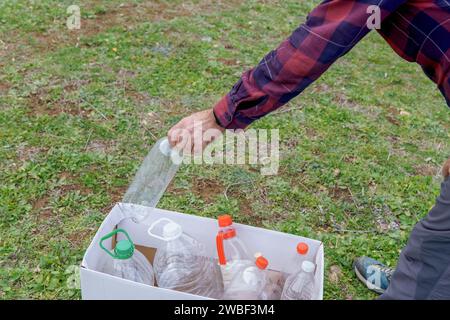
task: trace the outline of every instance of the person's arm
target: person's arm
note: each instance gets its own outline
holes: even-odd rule
[[[201,124],[203,131],[213,128],[218,130],[245,128],[251,123],[283,105],[299,94],[333,64],[336,60],[347,52],[371,30],[367,26],[367,22],[371,14],[367,12],[370,5],[379,5],[381,22],[391,13],[408,0],[327,0],[318,5],[308,16],[306,22],[298,27],[278,48],[266,55],[256,67],[245,72],[229,93],[218,102],[214,108],[196,113],[183,119],[170,130],[168,134],[171,145],[175,145],[180,138],[176,133],[182,130],[192,131],[193,123]]]
[[[335,0],[333,1],[324,1],[309,14],[305,23],[301,25],[275,50],[266,55],[254,69],[246,71],[228,94],[222,98],[214,108],[214,113],[218,122],[222,127],[231,129],[244,128],[257,119],[280,107],[299,94],[331,66],[336,60],[347,52],[371,30],[367,26],[367,21],[371,14],[367,13],[369,5],[380,5],[381,21],[401,5],[406,0]]]

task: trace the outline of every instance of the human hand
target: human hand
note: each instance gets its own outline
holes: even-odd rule
[[[168,139],[171,146],[173,148],[187,152],[198,154],[202,152],[207,145],[219,137],[225,129],[218,125],[217,123],[212,109],[208,109],[193,114],[184,118],[171,128],[168,133]]]

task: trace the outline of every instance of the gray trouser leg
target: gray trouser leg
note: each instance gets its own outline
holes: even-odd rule
[[[439,197],[437,198],[436,203],[427,216],[416,224],[411,234],[406,247],[402,251],[397,266],[387,290],[379,299],[450,299],[450,178],[447,178],[441,185],[441,192]]]

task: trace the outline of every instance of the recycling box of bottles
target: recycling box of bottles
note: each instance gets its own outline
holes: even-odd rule
[[[166,289],[131,281],[114,276],[104,271],[104,266],[111,258],[106,250],[112,250],[117,242],[126,239],[127,235],[121,232],[114,233],[114,237],[106,239],[108,234],[117,229],[125,230],[139,252],[152,264],[157,250],[164,245],[163,241],[157,238],[149,236],[148,230],[150,225],[156,221],[163,218],[173,221],[180,225],[185,232],[193,237],[204,245],[207,258],[217,262],[216,236],[218,229],[217,219],[208,218],[126,203],[118,203],[111,211],[101,225],[85,254],[80,269],[82,298],[87,300],[120,299],[151,299],[178,300],[209,299],[205,297],[184,292]],[[323,246],[320,241],[256,227],[235,223],[234,226],[241,239],[252,253],[259,252],[269,261],[267,271],[273,279],[281,276],[281,271],[286,269],[295,254],[295,248],[299,242],[305,242],[309,248],[306,259],[315,263],[316,267],[314,275],[315,286],[313,295],[313,299],[319,300],[323,299],[323,278],[324,256]],[[141,219],[145,216],[145,221],[136,224],[136,219]],[[101,241],[105,251],[100,247]]]

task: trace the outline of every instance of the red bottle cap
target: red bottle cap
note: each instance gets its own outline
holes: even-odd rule
[[[225,215],[221,215],[218,217],[218,221],[219,227],[225,227],[229,226],[233,223],[232,218],[230,215],[226,214]]]
[[[262,270],[266,269],[269,263],[267,259],[262,256],[260,256],[256,259],[255,263],[258,268]]]
[[[298,242],[297,248],[297,252],[301,255],[306,255],[309,249],[308,245],[306,243],[302,242],[300,242],[299,244]]]

